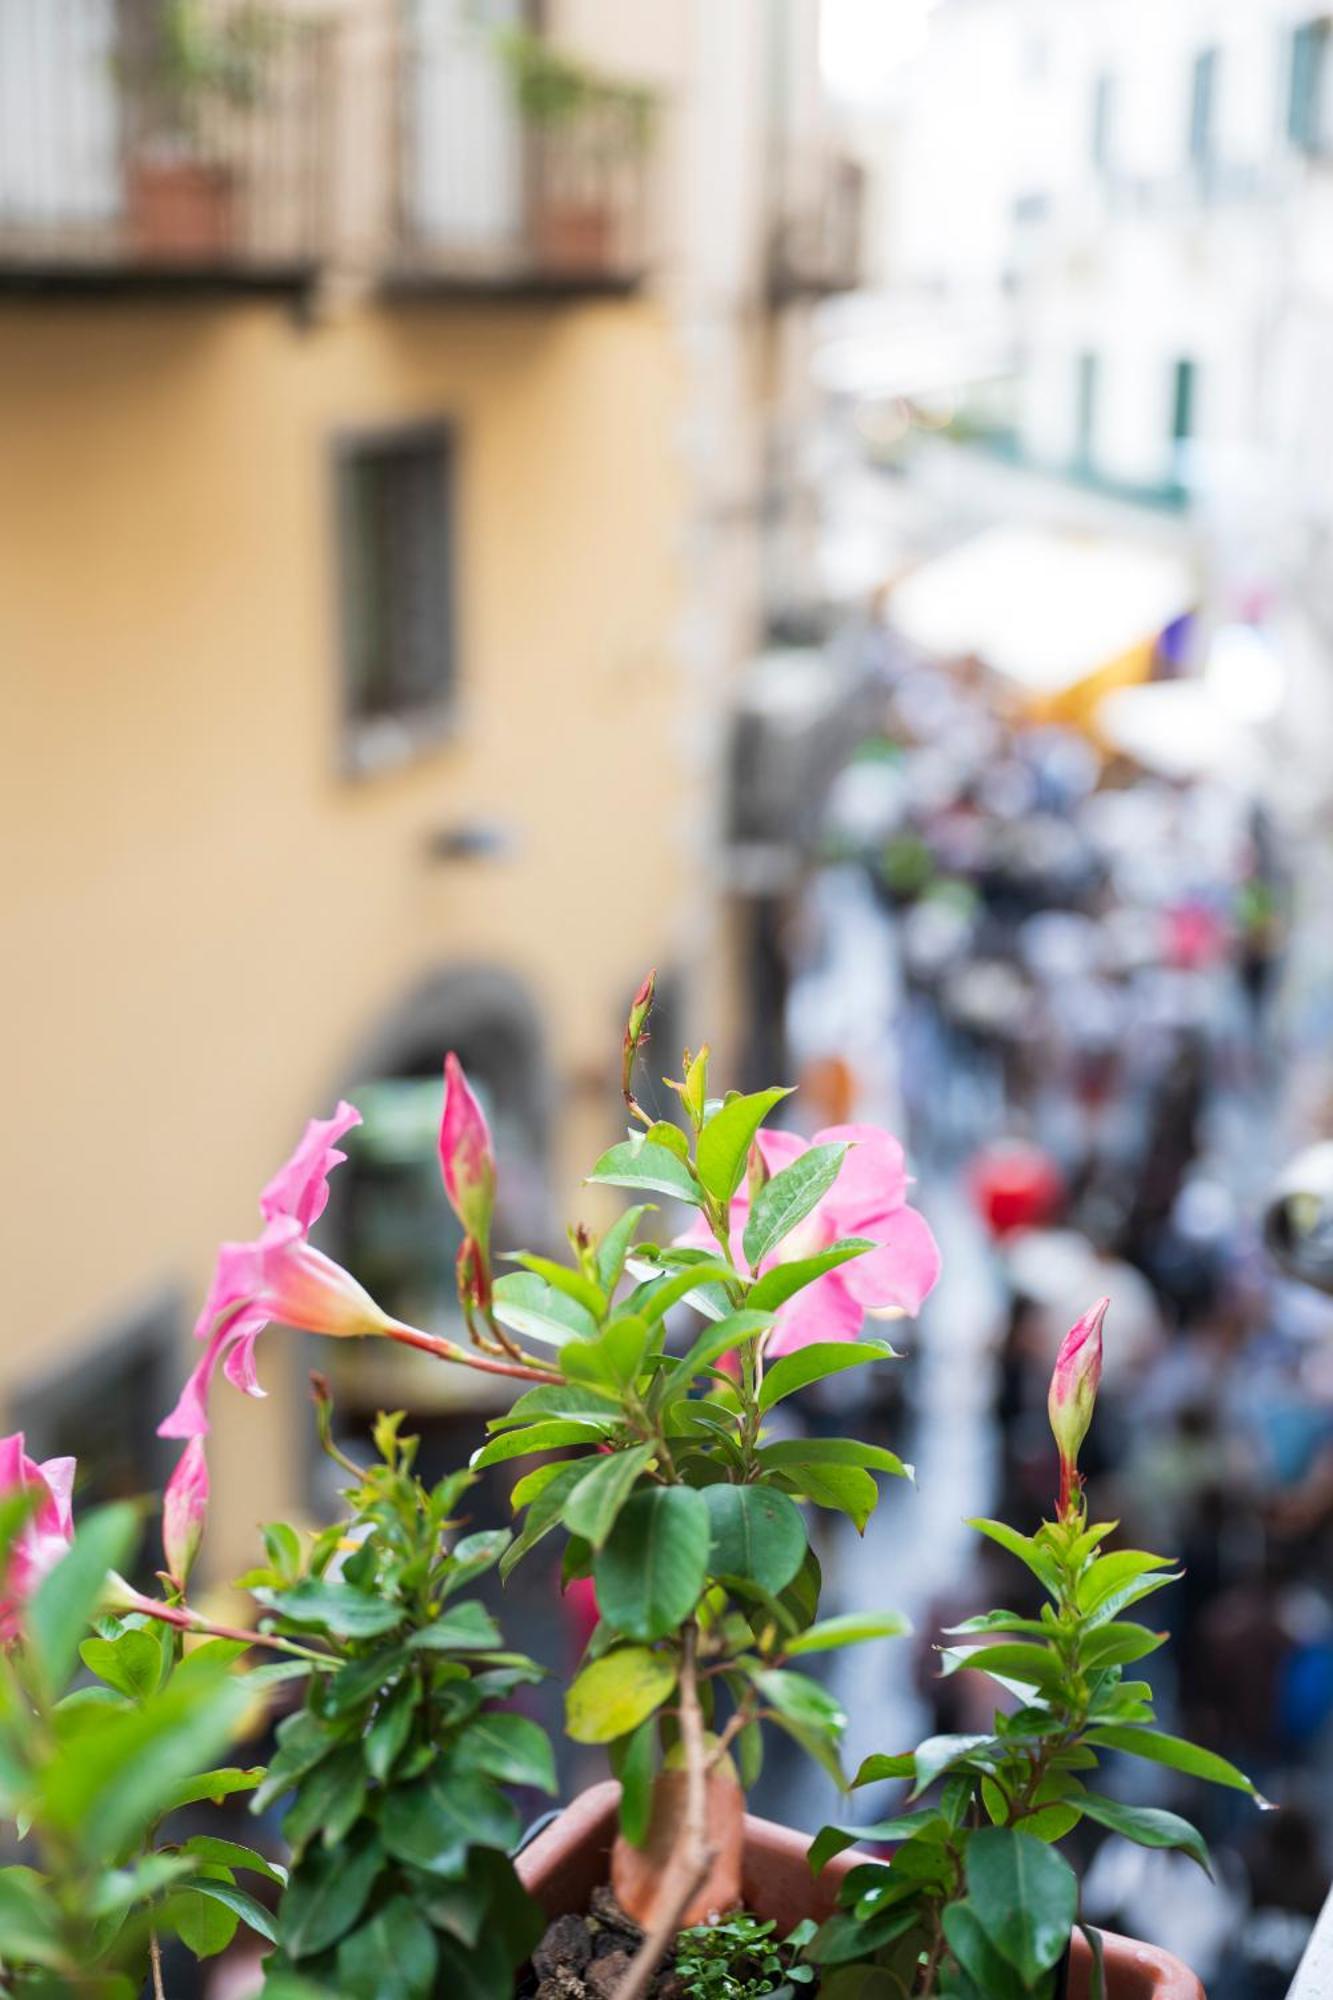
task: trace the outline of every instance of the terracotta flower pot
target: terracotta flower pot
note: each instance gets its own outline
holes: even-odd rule
[[[204,261],[225,256],[235,247],[237,186],[232,169],[183,156],[156,158],[146,154],[130,159],[127,180],[127,205],[130,234],[136,254],[150,262]]]
[[[617,1833],[618,1783],[608,1781],[585,1790],[519,1855],[516,1866],[521,1879],[549,1917],[585,1911],[593,1890],[609,1879],[611,1850]],[[807,1916],[822,1920],[834,1911],[839,1884],[847,1873],[867,1858],[852,1851],[836,1858],[814,1879],[806,1862],[808,1836],[753,1816],[746,1816],[741,1891],[743,1907],[788,1928]],[[1206,2000],[1199,1980],[1184,1966],[1164,1951],[1103,1932],[1108,2000]],[[1091,1953],[1080,1932],[1074,1933],[1067,2000],[1088,2000]]]

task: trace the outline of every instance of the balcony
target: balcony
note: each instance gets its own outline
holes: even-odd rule
[[[453,0],[416,0],[416,5],[347,4],[339,13],[259,0],[0,0],[0,288],[77,294],[152,291],[303,291],[335,268],[361,286],[408,294],[516,297],[627,291],[644,277],[655,101],[647,90],[591,70],[532,34],[496,35]]]
[[[801,298],[819,298],[858,289],[864,281],[863,252],[866,176],[862,163],[847,155],[829,151],[798,162],[786,177],[788,184],[771,229],[768,256],[768,290],[771,301],[778,305]]]
[[[527,31],[498,36],[478,31],[452,10],[424,8],[397,47],[395,90],[398,129],[397,182],[386,281],[399,292],[471,291],[520,295],[627,291],[642,281],[648,264],[649,173],[657,108],[652,92],[593,70]]]
[[[199,288],[284,289],[306,285],[328,252],[329,32],[319,23],[256,5],[207,0],[12,0],[0,8],[0,282],[10,288],[84,291]]]

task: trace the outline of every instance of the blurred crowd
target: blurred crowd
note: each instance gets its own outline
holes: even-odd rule
[[[1198,1818],[1218,1857],[1212,1884],[1182,1857],[1147,1853],[1114,1838],[1088,1844],[1085,1906],[1092,1919],[1172,1947],[1197,1968],[1216,2000],[1263,2000],[1284,1993],[1327,1888],[1333,1826],[1333,1319],[1328,1301],[1278,1276],[1259,1244],[1262,1200],[1282,1153],[1282,1078],[1294,1073],[1281,1003],[1292,866],[1260,801],[1215,778],[1172,779],[1107,752],[1090,730],[1034,717],[980,661],[912,658],[880,631],[869,636],[882,719],[832,789],[825,854],[791,927],[790,1039],[809,1088],[898,1120],[927,1193],[954,1199],[977,1236],[993,1286],[989,1345],[994,1513],[1029,1531],[1050,1507],[1051,1452],[1044,1400],[1058,1338],[1095,1297],[1109,1294],[1105,1381],[1088,1463],[1092,1518],[1120,1521],[1122,1542],[1179,1556],[1184,1577],[1152,1602],[1173,1638],[1153,1679],[1166,1723],[1242,1764],[1277,1807],[1268,1813],[1160,1770],[1157,1803]],[[932,1647],[941,1627],[992,1603],[1015,1603],[1015,1565],[989,1547],[941,1592],[922,1628],[916,1693],[940,1731],[981,1727],[994,1690],[977,1675],[938,1679]]]

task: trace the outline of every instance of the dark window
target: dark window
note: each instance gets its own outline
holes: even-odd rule
[[[1116,91],[1115,77],[1104,72],[1097,75],[1093,83],[1090,141],[1090,157],[1095,168],[1102,172],[1109,172],[1113,163],[1114,123]]]
[[[1204,167],[1213,159],[1215,148],[1216,109],[1221,56],[1216,48],[1200,51],[1192,65],[1188,143],[1190,162]]]
[[[1094,456],[1099,378],[1099,359],[1095,353],[1082,353],[1077,360],[1074,457],[1077,465],[1084,468],[1090,466]]]
[[[1172,398],[1172,442],[1177,447],[1188,444],[1194,433],[1197,370],[1193,359],[1183,358],[1174,363]]]
[[[1326,19],[1312,19],[1296,27],[1292,34],[1287,107],[1287,134],[1292,143],[1302,150],[1314,153],[1322,150],[1324,139],[1324,116],[1323,103],[1329,23]]]
[[[454,531],[454,445],[451,430],[441,423],[342,441],[337,454],[341,614],[344,664],[344,752],[348,768],[361,773],[397,763],[443,733],[450,721],[456,676],[452,563]]]

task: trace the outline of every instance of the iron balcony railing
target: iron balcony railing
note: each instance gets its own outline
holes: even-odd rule
[[[249,282],[308,280],[329,265],[342,265],[361,282],[491,289],[622,287],[645,270],[654,107],[648,92],[591,71],[532,35],[499,37],[456,0],[405,0],[308,11],[296,0],[0,0],[0,280],[107,283],[186,277]]]
[[[272,277],[313,266],[329,245],[328,171],[331,46],[329,32],[316,21],[233,0],[0,0],[0,267],[12,276],[99,276],[190,271]]]
[[[391,272],[408,286],[469,282],[539,288],[623,286],[642,278],[648,259],[650,171],[657,108],[649,91],[602,75],[560,54],[537,36],[477,31],[453,5],[418,5],[407,16],[396,49],[397,175],[392,221]]]

